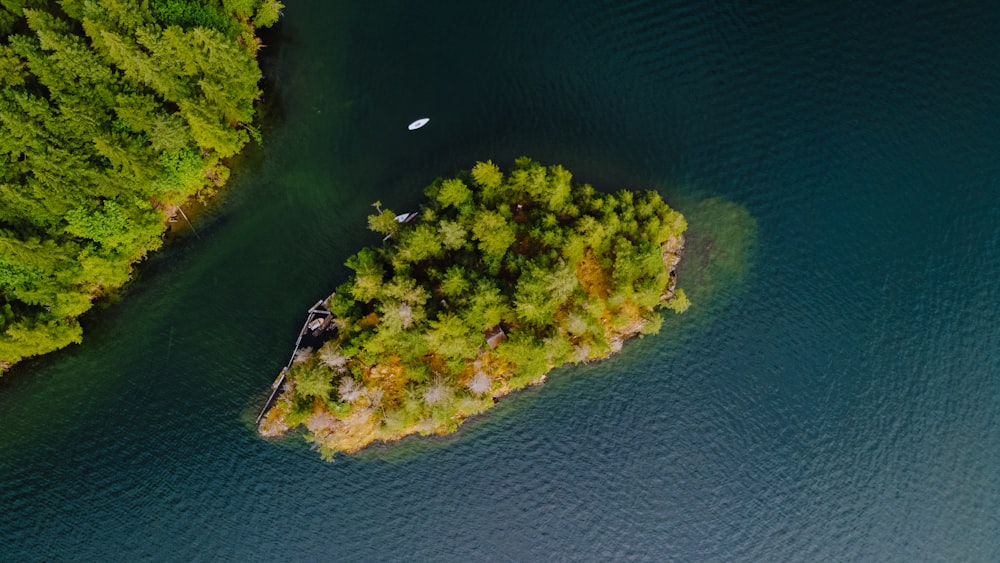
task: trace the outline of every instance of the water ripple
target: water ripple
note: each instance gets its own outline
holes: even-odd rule
[[[623,2],[515,2],[508,6],[295,3],[264,56],[281,118],[270,126],[266,148],[237,172],[231,199],[204,222],[203,239],[177,245],[148,263],[124,300],[92,319],[85,345],[33,362],[0,381],[0,558],[7,560],[259,560],[1000,561],[1000,410],[1000,332],[995,328],[1000,290],[1000,68],[996,64],[1000,11],[974,3],[731,4],[717,6],[634,0]],[[657,336],[634,341],[614,361],[554,372],[545,386],[512,396],[450,437],[409,439],[328,464],[298,441],[272,443],[257,438],[246,419],[286,357],[304,309],[345,278],[345,256],[376,239],[362,228],[373,199],[402,210],[419,201],[418,185],[487,157],[503,165],[521,154],[566,165],[580,179],[605,188],[657,186],[682,203],[716,195],[745,207],[755,220],[753,263]],[[692,249],[707,248],[728,225],[692,225]],[[419,114],[433,118],[417,135],[404,129]]]

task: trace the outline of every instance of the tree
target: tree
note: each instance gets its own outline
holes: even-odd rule
[[[397,272],[390,281],[383,287],[383,294],[387,297],[412,305],[423,306],[429,297],[429,292],[412,278],[401,274]]]
[[[523,273],[518,281],[514,299],[515,309],[519,317],[526,322],[536,326],[546,326],[552,324],[557,310],[572,294],[578,285],[578,280],[573,270],[563,263],[550,272],[533,266]]]
[[[408,229],[401,234],[397,252],[397,257],[404,263],[415,263],[440,256],[443,250],[440,238],[432,225],[426,224],[420,224],[412,228]]]
[[[465,358],[474,356],[482,341],[482,336],[471,330],[460,317],[451,313],[444,313],[430,323],[425,338],[428,347],[433,353],[438,354],[445,358]]]
[[[496,189],[503,183],[503,175],[498,166],[494,164],[491,160],[484,162],[479,162],[471,169],[471,174],[476,183],[482,188],[491,189]]]
[[[506,341],[498,346],[495,353],[509,362],[515,367],[513,374],[509,381],[510,386],[516,389],[538,380],[550,368],[542,344],[534,334],[527,332],[514,334]]]
[[[438,228],[442,243],[447,250],[457,250],[462,248],[466,243],[468,232],[460,222],[456,221],[443,220],[439,223]]]
[[[388,236],[394,236],[399,232],[401,225],[395,218],[395,214],[389,210],[383,210],[376,214],[368,216],[368,228],[373,231]]]
[[[489,280],[479,280],[471,296],[465,312],[466,320],[470,326],[478,330],[483,331],[490,329],[499,325],[503,322],[513,320],[513,311],[507,299],[496,285]]]
[[[554,213],[563,213],[568,209],[571,203],[571,193],[572,189],[571,184],[572,174],[561,166],[557,165],[549,169],[548,191],[545,203],[547,208]]]
[[[134,234],[129,227],[129,220],[121,206],[112,201],[105,201],[100,210],[89,211],[83,208],[78,208],[70,211],[66,216],[67,223],[66,232],[76,236],[92,240],[111,250],[121,250],[132,243]]]
[[[445,273],[441,280],[441,291],[447,298],[459,298],[463,296],[471,286],[467,272],[460,266],[453,264]]]
[[[516,239],[516,228],[497,210],[481,210],[476,213],[473,229],[473,238],[479,242],[479,246],[485,257],[497,259],[503,255]]]
[[[333,389],[333,385],[330,372],[320,369],[314,369],[305,368],[294,371],[294,386],[296,394],[301,397],[315,397],[323,399],[329,398]]]
[[[667,302],[666,306],[678,313],[684,313],[690,307],[691,303],[683,289],[684,288],[677,288],[674,298]]]
[[[355,280],[350,291],[356,301],[366,302],[375,299],[380,293],[385,271],[374,249],[367,248],[347,259],[345,265],[355,271]]]
[[[257,12],[253,20],[253,25],[257,27],[269,27],[276,23],[281,15],[281,11],[284,7],[283,3],[277,0],[263,0],[260,4]]]
[[[444,180],[437,193],[437,200],[442,208],[453,207],[459,208],[471,199],[471,192],[464,182],[457,178]]]

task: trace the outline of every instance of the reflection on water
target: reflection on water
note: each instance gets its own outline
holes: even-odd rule
[[[682,200],[672,205],[682,211],[688,221],[685,254],[677,275],[693,304],[708,305],[722,294],[736,295],[746,282],[755,258],[754,254],[757,249],[757,223],[745,207],[720,197],[712,197],[689,203]]]

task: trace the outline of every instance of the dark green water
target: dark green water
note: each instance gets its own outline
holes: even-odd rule
[[[181,241],[143,266],[124,300],[90,319],[86,344],[21,366],[0,382],[0,560],[295,560],[1000,561],[1000,103],[1000,9],[983,3],[749,3],[716,5],[588,0],[571,4],[543,1],[472,6],[461,2],[292,3],[267,50],[269,128],[266,147],[247,155],[224,202],[197,222],[202,238]],[[343,259],[375,238],[361,227],[374,199],[402,211],[415,204],[425,183],[486,158],[505,164],[521,154],[565,166],[598,187],[657,187],[692,218],[692,250],[681,276],[696,305],[658,336],[635,342],[611,362],[556,372],[544,387],[519,394],[449,438],[412,440],[328,464],[299,442],[273,444],[256,438],[249,419],[288,353],[305,309],[344,279]],[[751,262],[707,274],[696,251],[716,244],[716,256],[752,236]],[[757,222],[752,231],[698,202],[717,196],[744,207]],[[404,125],[426,114],[431,125],[411,134]]]

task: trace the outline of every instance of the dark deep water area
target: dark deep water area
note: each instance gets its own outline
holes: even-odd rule
[[[195,221],[202,238],[185,237],[145,263],[122,299],[89,317],[85,344],[22,365],[0,380],[0,561],[65,560],[390,560],[887,561],[1000,562],[1000,41],[1000,5],[980,2],[784,2],[714,3],[590,0],[575,2],[329,2],[289,1],[282,24],[265,39],[266,145],[248,150],[221,202]],[[600,189],[656,188],[690,218],[692,243],[679,277],[695,304],[686,315],[669,319],[660,335],[635,341],[610,362],[555,371],[544,386],[520,393],[446,438],[411,439],[326,463],[299,438],[271,443],[257,438],[251,423],[270,383],[287,358],[306,309],[346,278],[345,258],[378,237],[363,227],[375,199],[400,212],[414,207],[428,182],[489,158],[506,167],[520,154],[563,166]],[[705,201],[723,201],[752,215],[752,227],[739,226]],[[709,250],[732,259],[710,276],[698,255]],[[424,115],[432,122],[414,133],[405,125]]]

